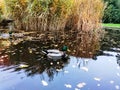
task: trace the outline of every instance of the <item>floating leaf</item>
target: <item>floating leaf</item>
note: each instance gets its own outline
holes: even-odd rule
[[[120,73],[116,73],[118,74],[116,75],[120,77]]]
[[[81,89],[75,88],[75,90],[79,90]]]
[[[82,88],[87,84],[83,82],[78,84],[77,85],[78,88]]]
[[[35,52],[35,54],[39,54],[39,52]]]
[[[50,65],[53,65],[53,62],[51,62]]]
[[[120,90],[120,86],[119,85],[115,85],[115,88],[118,90]]]
[[[84,70],[84,71],[88,72],[88,68],[86,67],[81,67],[80,69]]]
[[[57,62],[57,64],[60,64],[60,62]]]
[[[29,49],[29,53],[32,53],[32,49]]]
[[[101,84],[97,84],[98,88],[100,85]]]
[[[64,73],[69,73],[69,71],[64,71]]]
[[[61,71],[63,70],[61,69],[56,69],[56,71],[60,72]]]
[[[112,84],[115,82],[112,80],[109,82]]]
[[[68,88],[72,88],[72,85],[68,84],[65,84],[65,87]]]
[[[117,69],[120,69],[119,65],[118,67],[117,65]]]
[[[20,68],[26,68],[30,65],[23,64],[20,64],[19,67]]]
[[[97,77],[95,77],[94,80],[99,81],[101,81],[101,79]]]
[[[56,47],[58,47],[58,45],[53,45]]]
[[[77,67],[75,66],[77,65],[72,65],[73,68]]]
[[[42,80],[41,82],[43,86],[48,86],[48,83],[46,81]]]

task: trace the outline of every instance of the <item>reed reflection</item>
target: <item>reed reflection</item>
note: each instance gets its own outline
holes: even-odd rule
[[[58,49],[60,50],[63,45],[64,45],[68,46],[69,50],[67,52],[68,55],[72,55],[77,57],[92,58],[96,53],[96,51],[100,49],[100,45],[99,44],[100,38],[98,32],[91,31],[89,32],[82,31],[78,33],[79,32],[70,32],[70,31],[68,32],[66,32],[64,36],[67,38],[65,38],[61,35],[59,35],[57,39],[51,38],[49,37],[53,37],[50,35],[49,34],[47,39],[45,35],[41,35],[35,38],[35,36],[33,33],[31,36],[32,37],[34,37],[34,39],[28,40],[21,39],[19,43],[15,44],[14,43],[19,40],[19,38],[15,40],[6,40],[10,42],[4,45],[6,45],[10,48],[6,48],[8,49],[2,51],[3,54],[3,52],[8,54],[11,62],[13,59],[15,62],[16,63],[23,62],[27,60],[29,60],[29,63],[38,60],[44,59],[44,57],[41,52],[44,49],[49,49],[55,48],[53,49]],[[30,36],[25,37],[27,38],[31,37]],[[67,33],[68,33],[70,34],[68,35]],[[2,41],[3,43],[3,40]],[[7,45],[8,44],[10,45]],[[3,49],[3,46],[2,47]]]
[[[5,70],[14,69],[13,73],[14,72],[18,72],[22,70],[24,70],[24,71],[27,75],[28,76],[33,76],[39,74],[44,74],[42,73],[46,72],[49,78],[49,80],[53,80],[54,76],[55,75],[59,73],[59,71],[63,69],[69,62],[69,58],[54,60],[51,59],[44,55],[41,51],[44,45],[42,44],[45,44],[38,41],[24,41],[16,45],[11,46],[4,51],[1,52],[5,52],[0,55],[0,65],[1,65],[5,67],[4,72]]]
[[[91,58],[95,56],[93,55],[95,55],[98,50],[99,52],[100,47],[100,43],[99,40],[100,42],[100,37],[98,33],[99,32],[92,32],[94,31],[87,32],[81,31],[81,33],[77,33],[76,35],[78,36],[74,38],[73,41],[72,41],[68,43],[70,51],[70,53],[69,51],[70,55],[72,55],[78,57]],[[71,37],[72,39],[72,36]]]
[[[80,57],[85,58],[92,58],[96,52],[96,51],[100,49],[99,42],[100,37],[96,34],[97,33],[92,31],[88,32],[82,31],[80,33],[76,32],[69,32],[69,36],[67,33],[67,31],[64,36],[60,35],[60,37],[58,34],[58,38],[54,37],[56,38],[52,37],[50,34],[46,34],[49,36],[42,35],[38,35],[38,37],[36,37],[35,33],[30,36],[26,36],[25,38],[33,37],[32,38],[32,39],[27,40],[16,38],[16,41],[14,40],[11,40],[9,39],[10,44],[5,49],[1,51],[1,57],[5,56],[8,59],[2,58],[0,65],[7,66],[5,70],[14,69],[15,72],[20,72],[18,71],[24,70],[28,77],[29,76],[33,76],[37,74],[42,74],[45,72],[46,72],[49,78],[49,80],[53,80],[55,74],[58,74],[60,70],[62,70],[65,66],[69,64],[69,58],[61,59],[56,60],[56,61],[49,58],[45,56],[42,52],[42,50],[47,49],[57,49],[61,50],[61,48],[64,44],[65,45],[67,46],[69,50],[66,53],[70,56]],[[78,67],[79,66],[84,65],[81,67],[85,67],[88,62],[88,59],[87,61],[82,59],[78,61],[79,63]],[[20,42],[18,42],[19,39]],[[15,43],[17,41],[18,43]],[[80,64],[81,63],[82,61],[82,64]],[[3,62],[4,60],[4,64]],[[46,38],[47,37],[49,38]]]

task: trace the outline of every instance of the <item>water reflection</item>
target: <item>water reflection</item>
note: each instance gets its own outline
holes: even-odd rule
[[[52,49],[52,48],[61,50],[61,48],[63,45],[67,45],[69,49],[67,53],[67,54],[72,55],[77,57],[92,58],[93,58],[95,61],[97,56],[101,55],[112,56],[109,54],[102,52],[109,49],[111,51],[115,50],[111,48],[115,47],[119,47],[119,42],[118,40],[120,35],[118,33],[119,31],[112,32],[112,35],[111,34],[111,32],[108,30],[106,30],[107,32],[102,40],[101,39],[99,32],[100,31],[96,32],[92,31],[93,32],[86,32],[82,31],[78,33],[77,32],[73,32],[68,35],[66,33],[66,38],[62,39],[60,36],[58,39],[53,39],[55,38],[48,34],[47,35],[49,36],[47,36],[43,34],[39,34],[37,31],[37,35],[35,32],[29,33],[31,32],[23,32],[14,33],[13,34],[13,35],[18,34],[16,37],[12,38],[13,39],[1,40],[0,41],[0,48],[4,49],[6,48],[10,47],[9,48],[5,53],[10,52],[9,55],[11,54],[10,58],[14,58],[14,60],[23,60],[20,58],[26,56],[26,60],[27,59],[33,60],[40,59],[39,57],[44,58],[44,57],[38,54],[43,54],[40,52],[44,49]],[[21,36],[22,34],[22,38],[17,37],[20,33]],[[105,33],[100,33],[103,34]],[[15,58],[14,56],[15,53]],[[2,50],[4,51],[6,50]],[[2,53],[1,51],[0,53]],[[101,41],[103,42],[100,42]]]
[[[101,46],[101,50],[105,50],[114,51],[118,51],[113,49],[115,48],[120,48],[120,30],[113,30],[109,29],[111,30],[107,29],[105,30],[106,32],[105,37],[103,38],[100,44]]]
[[[3,52],[0,57],[0,65],[8,66],[8,68],[4,69],[7,70],[11,69],[11,66],[9,69],[10,64],[11,65],[13,65],[16,67],[12,67],[14,70],[15,71],[19,71],[24,69],[25,73],[26,71],[27,76],[33,76],[37,74],[43,74],[41,73],[46,72],[48,76],[50,79],[51,80],[53,79],[54,75],[58,73],[59,70],[64,68],[69,62],[68,58],[58,60],[54,61],[54,60],[48,58],[41,52],[42,48],[40,48],[44,45],[42,43],[38,41],[39,42],[28,41],[24,41],[16,45],[11,46],[4,51],[1,52]],[[28,65],[28,67],[20,67],[21,63],[22,64]]]
[[[108,90],[112,88],[112,90],[114,90],[115,89],[112,83],[117,84],[115,85],[119,86],[119,79],[118,79],[120,75],[119,73],[120,69],[118,65],[120,65],[120,58],[115,56],[120,53],[118,38],[114,37],[112,41],[116,42],[114,44],[107,39],[105,38],[110,38],[110,37],[107,32],[106,34],[108,37],[103,38],[103,40],[101,43],[99,37],[89,32],[84,32],[80,33],[79,34],[79,38],[77,38],[72,35],[68,35],[68,37],[64,39],[59,40],[47,39],[42,35],[40,35],[36,36],[34,32],[28,35],[30,36],[25,36],[22,38],[4,39],[0,39],[0,70],[2,74],[2,78],[3,77],[11,76],[4,82],[10,82],[11,78],[12,77],[14,73],[14,77],[20,76],[21,82],[23,83],[18,83],[18,85],[12,85],[9,87],[14,86],[16,90],[22,90],[26,88],[26,90],[31,90],[35,89],[38,90],[38,88],[44,90],[52,89],[53,90],[58,90],[62,88],[62,90],[65,90],[70,88],[74,90],[84,89],[85,90],[103,90],[107,88]],[[58,49],[60,50],[63,45],[67,45],[69,49],[67,53],[69,56],[69,58],[56,60],[56,61],[46,57],[42,52],[42,50],[47,49]],[[42,87],[40,84],[40,79],[42,84],[45,84],[42,86],[47,86],[48,84],[48,88]],[[3,90],[15,90],[13,89],[0,89]],[[2,86],[7,87],[6,84],[2,84]],[[47,79],[53,83],[48,83]],[[24,80],[23,77],[27,77]],[[64,73],[61,75],[62,71]],[[25,87],[29,85],[30,87]],[[12,75],[9,74],[11,73]],[[32,76],[32,81],[31,79]],[[37,84],[37,89],[36,87]]]
[[[66,41],[68,46],[69,46],[70,52],[69,51],[70,55],[72,55],[77,57],[92,58],[97,51],[99,51],[100,47],[100,43],[99,42],[101,37],[100,36],[99,37],[100,33],[98,35],[98,32],[94,32],[94,31],[87,32],[81,31],[80,33],[74,34],[78,36],[77,37],[73,35],[68,36],[69,40],[68,38],[68,41]]]
[[[35,33],[29,34],[28,36],[21,38],[15,38],[7,39],[7,44],[8,42],[10,43],[9,45],[5,44],[3,45],[6,47],[0,46],[5,49],[1,50],[0,63],[3,67],[7,67],[4,70],[4,71],[12,69],[14,69],[13,73],[14,72],[19,72],[23,69],[27,76],[33,76],[38,74],[42,75],[45,71],[49,78],[49,80],[53,80],[54,76],[55,75],[56,75],[62,70],[69,64],[69,58],[60,59],[55,61],[51,59],[46,57],[42,52],[42,50],[47,49],[57,49],[61,50],[61,48],[63,45],[67,45],[69,49],[67,53],[68,55],[72,55],[78,57],[78,60],[77,65],[80,69],[82,67],[83,70],[87,71],[86,65],[87,65],[89,60],[82,60],[84,59],[79,60],[79,57],[91,58],[96,52],[99,48],[99,39],[93,34],[89,32],[81,32],[79,39],[78,36],[76,40],[75,37],[73,42],[70,41],[73,39],[73,36],[71,35],[66,38],[67,39],[62,39],[54,40],[50,38],[44,39],[42,38],[47,37],[43,35],[41,36],[35,36]],[[6,40],[0,40],[2,42]],[[2,45],[1,43],[0,45]],[[30,38],[31,37],[33,38]]]
[[[10,47],[6,49],[8,50],[4,50],[0,53],[4,53],[2,52],[9,54],[9,57],[10,61],[13,60],[17,62],[22,61],[29,60],[34,61],[39,60],[39,61],[44,58],[44,57],[41,52],[42,50],[47,49],[57,49],[61,50],[61,47],[65,45],[67,45],[69,49],[67,53],[68,55],[72,55],[78,57],[92,58],[100,48],[99,42],[100,40],[99,34],[94,32],[87,32],[81,31],[80,33],[74,32],[70,33],[70,35],[67,35],[66,33],[66,38],[62,39],[60,36],[58,39],[53,39],[54,37],[50,36],[52,35],[47,34],[48,36],[47,37],[49,38],[46,38],[46,35],[40,34],[39,35],[34,32],[35,33],[27,33],[29,34],[25,35],[26,32],[23,33],[24,37],[22,38],[18,38],[18,37],[10,39],[7,39],[8,42],[4,46]],[[2,48],[6,48],[7,47],[3,47],[3,45]],[[3,44],[1,42],[0,46],[1,45]],[[0,40],[2,42],[4,41],[2,40]],[[14,32],[13,35],[15,34]],[[21,36],[21,33],[20,34]],[[50,38],[51,37],[53,38]],[[10,45],[7,45],[8,44]],[[22,58],[23,57],[25,58]]]

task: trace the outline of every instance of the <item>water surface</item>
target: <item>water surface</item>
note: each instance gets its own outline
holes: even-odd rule
[[[120,52],[119,41],[120,41],[118,35],[112,32],[112,36],[111,37],[111,33],[107,33],[106,36],[99,45],[99,49],[98,52],[94,53],[91,51],[95,51],[98,44],[95,44],[95,47],[89,45],[85,45],[85,43],[83,47],[81,43],[81,46],[80,53],[74,54],[70,54],[69,58],[64,60],[60,59],[55,61],[44,56],[42,52],[41,51],[43,48],[43,46],[47,48],[49,47],[45,46],[46,45],[50,45],[39,41],[40,40],[20,40],[20,37],[19,39],[20,43],[14,44],[15,42],[11,41],[10,39],[6,40],[1,39],[0,42],[1,42],[0,47],[0,90],[49,90],[47,89],[56,90],[120,90],[120,55],[119,57]],[[81,53],[81,49],[85,51]],[[49,48],[51,48],[54,46],[50,46]],[[79,56],[77,55],[81,55],[81,57]]]

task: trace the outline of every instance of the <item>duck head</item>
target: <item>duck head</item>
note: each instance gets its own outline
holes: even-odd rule
[[[65,45],[62,47],[62,51],[67,51],[68,49],[69,48]]]

